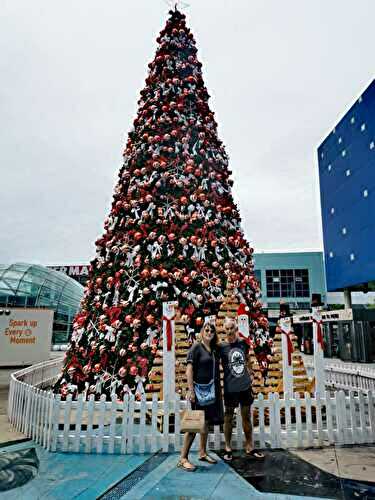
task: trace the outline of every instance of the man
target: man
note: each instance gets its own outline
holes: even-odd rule
[[[226,342],[222,343],[220,347],[220,352],[221,360],[224,372],[224,400],[225,406],[224,425],[225,449],[224,460],[228,462],[232,460],[232,452],[231,443],[234,411],[240,404],[243,429],[245,436],[245,451],[246,455],[259,459],[264,458],[264,455],[257,450],[253,449],[252,440],[252,430],[250,413],[253,400],[251,385],[251,379],[248,367],[249,355],[249,346],[245,341],[239,338],[236,322],[230,318],[225,318],[224,323],[224,328],[226,335]]]

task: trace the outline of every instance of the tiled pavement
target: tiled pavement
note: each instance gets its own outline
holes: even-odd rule
[[[268,494],[260,493],[220,459],[218,465],[201,464],[197,472],[189,473],[176,468],[177,454],[170,454],[153,470],[144,477],[131,481],[140,466],[150,459],[150,455],[94,455],[50,453],[30,441],[0,448],[0,500],[63,500],[68,499],[91,500],[101,497],[105,500],[132,499],[227,499],[254,499],[279,500],[301,498],[287,495]],[[4,492],[6,479],[14,480],[19,486]],[[122,479],[128,477],[128,483],[124,491]],[[193,455],[193,460],[197,463],[197,457]],[[8,459],[8,467],[3,468]],[[24,476],[30,473],[29,479]],[[15,464],[12,468],[11,461]]]

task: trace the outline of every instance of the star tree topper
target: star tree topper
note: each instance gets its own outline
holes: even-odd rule
[[[180,0],[164,0],[167,5],[171,8],[179,9],[185,8],[190,6],[191,5],[187,3]]]

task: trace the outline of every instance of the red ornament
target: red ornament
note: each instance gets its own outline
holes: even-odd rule
[[[138,373],[138,369],[137,367],[133,365],[133,366],[130,367],[130,375],[134,376],[135,377]]]
[[[167,278],[168,276],[168,272],[167,270],[163,268],[160,272],[160,276],[163,278]]]
[[[149,325],[151,325],[155,323],[155,317],[151,314],[150,314],[146,316],[146,320]]]
[[[148,278],[150,275],[150,274],[149,270],[145,268],[145,269],[142,270],[140,274],[141,278],[144,279]]]

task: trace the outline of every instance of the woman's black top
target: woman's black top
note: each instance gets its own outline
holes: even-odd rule
[[[216,354],[210,353],[204,346],[201,342],[195,342],[188,352],[187,359],[187,363],[191,363],[193,366],[193,381],[200,384],[205,384],[209,383],[212,379],[219,376],[219,359]],[[213,377],[213,364],[214,354],[215,356],[215,377]]]
[[[192,409],[201,410],[205,411],[205,420],[207,424],[217,425],[223,423],[223,407],[220,383],[219,359],[218,352],[214,351],[212,354],[206,349],[202,343],[196,341],[190,349],[187,356],[187,363],[191,363],[193,367],[193,381],[202,384],[207,384],[213,379],[213,360],[215,355],[215,401],[210,405],[201,407],[197,401],[192,404]]]

